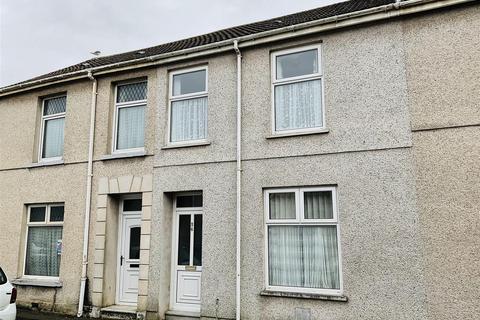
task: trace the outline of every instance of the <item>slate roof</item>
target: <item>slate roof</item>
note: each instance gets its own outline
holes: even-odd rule
[[[125,62],[141,58],[155,56],[161,54],[170,53],[181,50],[198,47],[244,36],[252,35],[281,28],[345,14],[372,8],[384,5],[395,3],[395,0],[351,0],[296,13],[270,19],[229,28],[164,44],[113,55],[96,57],[62,69],[49,73],[15,84],[0,88],[0,93],[9,91],[9,87],[37,80],[46,79],[53,76],[59,76],[73,72],[84,70],[94,67],[99,67],[121,62]],[[138,54],[140,50],[143,54]]]

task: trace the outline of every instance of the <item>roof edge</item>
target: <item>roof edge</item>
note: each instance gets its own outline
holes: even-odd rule
[[[466,3],[474,2],[477,0],[405,0],[389,4],[303,23],[226,40],[191,48],[120,62],[53,76],[37,80],[29,81],[0,88],[0,97],[3,97],[59,83],[63,83],[88,78],[89,73],[100,75],[131,69],[135,69],[189,59],[213,54],[233,50],[233,42],[237,41],[240,48],[250,47],[255,45],[278,41],[331,30],[408,15]]]

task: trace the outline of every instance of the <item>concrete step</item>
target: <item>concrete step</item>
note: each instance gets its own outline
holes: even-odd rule
[[[100,316],[102,319],[121,320],[130,320],[137,319],[137,315],[136,306],[113,305],[111,306],[100,309]]]
[[[194,312],[180,311],[170,310],[165,313],[165,320],[199,320],[200,318],[200,313]]]

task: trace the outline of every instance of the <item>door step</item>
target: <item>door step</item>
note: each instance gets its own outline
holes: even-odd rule
[[[198,312],[178,311],[174,310],[170,310],[165,313],[165,320],[196,320],[200,319],[200,313]]]
[[[100,309],[100,316],[102,319],[123,320],[137,319],[137,310],[136,312],[137,307],[135,306],[117,305],[114,305]]]

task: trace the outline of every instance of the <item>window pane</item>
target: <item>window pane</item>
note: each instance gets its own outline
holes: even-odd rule
[[[62,227],[29,227],[28,232],[25,273],[26,275],[47,276],[53,276],[57,277],[59,274],[60,262],[61,258],[60,253],[57,249],[57,244],[62,240]]]
[[[63,96],[62,97],[58,97],[44,100],[44,115],[51,115],[60,113],[64,113],[66,110],[66,98],[67,97]]]
[[[139,227],[134,227],[130,228],[130,242],[129,255],[129,259],[139,259],[140,257],[140,240],[141,228]]]
[[[318,58],[317,49],[283,55],[277,56],[276,59],[277,75],[277,79],[281,79],[305,75],[317,73],[318,71]]]
[[[179,219],[178,242],[178,265],[190,265],[190,215],[179,215]]]
[[[322,104],[322,95],[321,80],[313,80],[281,85],[275,86],[275,127],[277,131],[285,130],[320,127],[323,125]]]
[[[64,206],[52,206],[50,209],[50,222],[62,222],[64,219]]]
[[[30,222],[45,222],[46,211],[46,207],[31,207],[30,210]]]
[[[318,191],[314,192],[304,192],[304,219],[333,219],[332,191]]]
[[[197,266],[201,266],[202,264],[202,215],[197,213],[194,217],[194,240],[193,265]]]
[[[269,226],[268,229],[269,284],[273,286],[302,287],[306,288],[327,289],[340,289],[338,251],[336,231],[336,226]]]
[[[178,74],[173,76],[173,96],[206,91],[206,70],[201,70],[182,74]]]
[[[118,109],[118,116],[117,139],[117,149],[126,149],[144,147],[144,114],[145,106],[137,106],[135,107],[124,107]]]
[[[206,97],[201,98],[191,99],[171,102],[171,136],[170,138],[171,142],[205,139],[207,135],[207,109],[208,101]]]
[[[2,285],[6,283],[7,282],[7,278],[5,274],[1,268],[0,269],[0,285]]]
[[[287,193],[269,193],[269,213],[270,219],[296,219],[295,193],[291,192]]]
[[[199,207],[202,207],[203,203],[203,196],[200,194],[196,195],[181,195],[177,196],[177,202],[176,204],[177,208]]]
[[[119,103],[132,101],[145,100],[147,99],[147,82],[139,82],[141,83],[136,83],[124,85],[117,85],[117,102]]]
[[[125,199],[123,203],[123,211],[141,211],[142,209],[142,199]]]
[[[43,151],[42,158],[59,157],[63,155],[64,137],[64,118],[57,118],[59,119],[46,120],[44,123],[45,126],[44,131]]]

